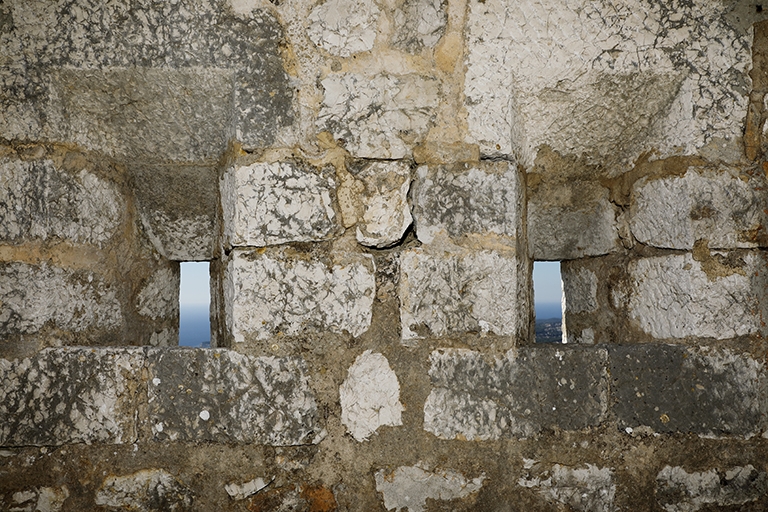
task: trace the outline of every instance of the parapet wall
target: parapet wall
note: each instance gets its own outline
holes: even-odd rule
[[[768,509],[768,397],[766,368],[768,301],[767,220],[768,10],[742,2],[415,0],[282,0],[63,2],[29,0],[0,3],[0,510],[296,510],[667,511]],[[211,261],[212,349],[177,348],[179,261]],[[534,344],[533,261],[561,261],[566,344]]]

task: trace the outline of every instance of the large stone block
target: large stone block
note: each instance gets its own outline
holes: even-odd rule
[[[712,349],[671,345],[643,344],[639,345],[618,345],[609,347],[610,371],[613,382],[611,390],[615,404],[613,408],[620,430],[648,427],[657,432],[692,432],[703,436],[738,435],[751,435],[759,429],[761,420],[759,378],[761,374],[761,363],[747,354],[739,354],[727,349]]]
[[[431,48],[435,47],[445,31],[448,19],[447,6],[448,2],[444,0],[406,0],[394,14],[394,32],[391,43],[394,47],[408,52],[412,54],[417,54],[425,48]]]
[[[481,353],[462,349],[439,350],[432,353],[430,375],[433,388],[424,406],[424,429],[443,439],[488,440],[513,437],[530,437],[544,429],[555,427],[565,430],[576,430],[598,425],[604,420],[608,406],[607,353],[604,349],[589,349],[542,347],[526,347],[503,358],[489,361]]]
[[[337,254],[333,261],[298,253],[289,247],[254,251],[234,250],[226,264],[223,279],[225,321],[228,334],[236,342],[260,342],[278,335],[297,335],[307,331],[340,333],[345,331],[357,337],[370,328],[373,299],[375,293],[374,262],[370,255],[356,254]]]
[[[695,511],[707,506],[730,507],[747,504],[768,496],[768,474],[751,465],[731,467],[725,470],[715,469],[698,472],[688,472],[682,467],[665,466],[656,477],[657,488],[655,493],[657,501],[666,512],[680,512]]]
[[[145,469],[132,474],[119,476],[109,475],[103,482],[97,491],[94,501],[96,505],[104,506],[114,509],[143,510],[149,512],[179,511],[190,510],[194,499],[194,492],[172,475],[163,469]]]
[[[441,87],[436,79],[418,75],[397,75],[381,74],[371,77],[353,73],[346,73],[329,76],[321,81],[324,94],[318,118],[318,127],[331,133],[336,140],[341,139],[345,148],[356,158],[399,159],[409,156],[414,148],[422,142],[431,125],[441,98]]]
[[[634,184],[631,197],[630,222],[632,233],[641,243],[663,248],[692,250],[696,241],[706,239],[710,248],[723,249],[762,247],[768,245],[768,198],[765,192],[766,188],[765,177],[742,174],[735,168],[721,167],[717,169],[689,168],[685,174],[660,178],[643,178]]]
[[[406,162],[373,162],[355,177],[363,182],[364,190],[362,194],[363,210],[357,228],[356,234],[358,242],[363,245],[381,248],[390,246],[401,240],[406,230],[411,224],[413,219],[411,213],[408,198],[411,182],[410,165]]]
[[[310,387],[303,361],[297,358],[256,358],[225,350],[176,348],[178,349],[149,349],[148,354],[148,421],[155,439],[175,441],[212,441],[228,443],[256,443],[278,446],[307,444],[319,441],[322,428],[318,424],[316,403]]]
[[[310,39],[319,47],[333,55],[347,57],[354,54],[371,50],[377,35],[377,22],[381,11],[373,0],[330,0],[316,6],[310,13],[308,18],[309,22],[307,32]]]
[[[246,166],[234,165],[226,171],[221,182],[221,199],[224,221],[224,237],[226,245],[235,247],[250,246],[261,247],[289,242],[305,242],[327,240],[341,231],[341,217],[333,207],[337,184],[332,169],[318,170],[307,165],[294,162],[277,163],[256,163]]]
[[[557,464],[543,471],[529,471],[528,475],[518,480],[518,485],[536,490],[538,494],[550,502],[553,500],[580,512],[612,512],[616,510],[614,503],[616,492],[616,486],[613,469],[606,467],[598,467],[592,464],[588,464],[584,467],[573,468]]]
[[[12,361],[0,358],[0,446],[61,445],[72,443],[133,443],[137,436],[137,414],[141,391],[141,371],[144,366],[145,357],[143,349],[121,348],[94,349],[78,347],[66,349],[46,349],[30,358]]]
[[[470,498],[481,490],[485,479],[484,475],[471,479],[459,472],[453,470],[437,468],[431,470],[422,463],[415,466],[401,466],[390,472],[381,469],[375,473],[376,490],[382,495],[384,507],[388,510],[400,511],[405,509],[409,512],[423,512],[427,505],[427,500],[438,501],[449,501]]]

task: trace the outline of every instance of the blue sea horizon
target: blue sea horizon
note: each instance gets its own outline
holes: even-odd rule
[[[210,342],[210,319],[209,306],[206,304],[195,304],[191,305],[180,304],[180,311],[179,338],[179,346],[196,347],[209,346]]]
[[[542,320],[554,318],[562,319],[561,305],[558,301],[554,303],[535,303],[535,312],[537,320]]]

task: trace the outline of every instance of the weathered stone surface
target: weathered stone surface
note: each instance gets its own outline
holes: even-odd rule
[[[117,232],[123,219],[125,203],[116,186],[84,169],[74,174],[57,168],[52,160],[24,161],[0,157],[0,241],[7,243],[17,243],[36,240],[51,241],[64,241],[74,244],[90,244],[100,247],[104,246]]]
[[[691,432],[701,435],[750,435],[759,428],[761,414],[759,402],[760,396],[758,381],[761,364],[747,354],[739,354],[727,349],[707,349],[670,345],[644,344],[640,345],[618,345],[609,347],[610,371],[613,380],[612,393],[616,402],[613,408],[620,430],[645,426],[657,432]]]
[[[106,478],[97,492],[94,503],[105,507],[133,510],[143,510],[157,512],[190,510],[194,500],[194,493],[186,486],[165,470],[161,469],[145,469],[129,475],[119,476],[110,476]]]
[[[33,265],[17,262],[0,262],[0,332],[7,334],[33,334],[50,325],[64,331],[84,331],[90,329],[97,329],[105,331],[115,331],[121,327],[124,320],[116,286],[92,271],[66,269],[47,264]]]
[[[276,163],[255,163],[248,166],[233,166],[227,170],[221,183],[221,197],[224,222],[224,241],[230,246],[255,246],[260,247],[291,242],[304,242],[326,240],[337,234],[340,229],[340,217],[334,209],[333,198],[335,194],[336,183],[332,170],[319,171],[306,165],[292,162]]]
[[[13,507],[6,509],[13,512],[59,512],[70,494],[67,486],[59,487],[42,487],[16,492],[11,496],[12,503],[7,504]],[[0,505],[3,505],[2,499],[0,499]]]
[[[735,6],[712,1],[696,3],[633,0],[591,2],[582,0],[527,2],[491,1],[469,3],[465,91],[470,141],[478,143],[484,156],[516,155],[524,166],[532,166],[538,146],[544,144],[561,153],[626,164],[645,149],[655,148],[667,154],[679,151],[690,155],[711,145],[714,153],[731,162],[741,156],[739,144],[748,103],[751,36],[745,23],[736,27],[726,14]],[[758,16],[753,8],[746,16]]]
[[[588,269],[582,268],[571,269],[568,265],[561,267],[561,277],[562,279],[564,314],[575,314],[594,311],[598,308],[597,295],[597,277],[595,273]]]
[[[617,222],[617,208],[610,203],[608,189],[595,183],[577,181],[564,184],[553,184],[543,183],[532,190],[528,202],[528,234],[531,256],[537,260],[558,260],[582,258],[586,256],[596,256],[616,251],[620,246],[619,234]]]
[[[353,156],[361,158],[399,159],[409,156],[413,148],[423,140],[430,126],[441,97],[441,89],[437,80],[419,75],[395,75],[381,74],[371,77],[353,73],[345,73],[329,76],[321,81],[324,94],[318,121],[318,128],[329,131],[335,139],[343,140],[344,146]]]
[[[385,509],[399,511],[406,508],[408,512],[422,512],[426,507],[427,499],[445,501],[462,499],[479,492],[485,479],[483,475],[470,480],[460,473],[452,470],[446,470],[436,469],[432,471],[425,467],[417,466],[402,466],[390,473],[385,470],[381,470],[375,473],[376,490],[383,495]]]
[[[333,55],[345,57],[372,49],[377,33],[377,22],[381,11],[373,0],[329,0],[316,6],[309,15],[307,34],[314,44]]]
[[[448,17],[446,0],[406,0],[394,14],[394,34],[392,38],[392,45],[396,48],[406,51],[415,55],[425,48],[431,48],[436,45],[444,33]]]
[[[616,509],[614,505],[614,499],[616,492],[612,469],[606,467],[600,468],[591,464],[586,464],[586,468],[573,468],[555,464],[551,469],[532,475],[528,475],[519,479],[518,485],[535,489],[542,496],[549,500],[554,500],[577,511],[588,512],[612,512]]]
[[[688,472],[682,467],[665,466],[656,477],[656,500],[668,512],[693,512],[709,505],[716,505],[721,507],[743,505],[768,495],[768,474],[755,468],[751,465],[732,467],[726,470],[712,470],[701,472]]]
[[[482,354],[464,349],[436,350],[430,356],[430,375],[433,388],[424,406],[424,429],[443,439],[486,440],[514,437],[529,437],[546,428],[556,427],[565,430],[576,430],[598,425],[606,417],[608,387],[606,367],[607,355],[605,349],[589,349],[542,347],[526,347],[503,358],[487,362]]]
[[[242,484],[238,484],[233,482],[225,485],[225,489],[230,497],[235,500],[241,500],[258,492],[268,486],[272,482],[259,477]]]
[[[757,252],[702,255],[695,253],[644,258],[632,261],[628,264],[629,284],[613,289],[612,299],[616,307],[626,306],[630,316],[643,331],[657,339],[684,338],[690,336],[726,339],[760,332],[763,304],[766,291],[766,258]]]
[[[707,239],[709,247],[715,249],[747,248],[765,246],[768,242],[766,231],[768,224],[768,199],[765,194],[766,186],[764,177],[743,175],[735,168],[721,167],[716,169],[690,168],[684,175],[653,179],[645,178],[635,183],[631,196],[630,221],[632,233],[639,241],[656,247],[691,250],[697,240]]]
[[[463,163],[447,166],[420,166],[417,171],[418,179],[414,193],[414,216],[417,235],[422,243],[431,243],[438,232],[445,231],[455,243],[461,243],[463,237],[478,235],[493,235],[493,241],[514,247],[523,221],[523,185],[516,165],[508,162],[484,162],[475,164]]]
[[[57,446],[72,443],[133,443],[138,435],[136,421],[141,374],[145,359],[143,349],[121,348],[96,349],[86,348],[45,349],[31,358],[12,361],[0,359],[0,439],[0,446],[52,445]]]
[[[363,213],[356,233],[358,242],[363,245],[381,248],[388,247],[400,241],[406,230],[412,224],[412,217],[408,200],[411,180],[410,171],[410,165],[406,162],[374,162],[356,177],[364,183],[365,189],[362,195]]]
[[[354,336],[358,336],[367,330],[371,323],[373,298],[375,294],[374,263],[371,255],[353,254],[337,254],[337,259],[331,262],[291,253],[291,249],[282,248],[263,251],[234,250],[226,266],[224,280],[224,299],[227,330],[236,342],[267,339],[279,333],[295,335],[308,330],[340,332],[347,331]]]
[[[154,319],[179,316],[179,299],[180,273],[177,269],[163,268],[154,273],[147,280],[138,296],[138,301],[137,305],[139,314]]]
[[[225,350],[176,348],[178,349],[149,349],[148,418],[152,433],[159,440],[182,441],[211,441],[231,443],[258,443],[276,446],[307,444],[319,439],[321,429],[317,420],[317,408],[302,359],[294,358],[256,358]]]
[[[399,284],[401,335],[403,343],[409,344],[418,339],[430,336],[438,337],[458,335],[468,332],[479,332],[510,336],[526,333],[530,305],[527,281],[517,257],[505,252],[464,250],[456,245],[446,250],[424,246],[420,248],[403,251],[400,256],[400,277]]]
[[[368,350],[359,356],[348,370],[348,374],[339,391],[342,411],[341,420],[351,435],[359,442],[365,441],[381,426],[402,426],[402,412],[404,408],[399,400],[400,388],[396,374],[392,371],[386,358],[381,354]]]

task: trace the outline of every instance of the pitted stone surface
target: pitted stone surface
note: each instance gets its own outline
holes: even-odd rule
[[[656,477],[657,488],[656,493],[657,502],[668,512],[693,512],[707,506],[716,505],[721,507],[741,505],[754,501],[768,494],[768,474],[750,465],[732,467],[725,470],[712,469],[704,472],[688,472],[682,467],[665,466]]]
[[[330,75],[321,81],[324,94],[318,121],[318,128],[328,130],[334,138],[343,140],[344,146],[353,156],[361,158],[400,159],[410,155],[413,148],[421,142],[429,130],[441,97],[441,90],[437,80],[419,75],[396,75],[380,74],[373,77],[352,73]]]
[[[377,35],[377,22],[381,11],[373,0],[329,0],[316,6],[309,14],[307,34],[312,41],[319,47],[333,55],[345,57],[361,52],[371,50]]]
[[[17,333],[34,334],[49,324],[65,331],[82,331],[89,329],[116,330],[123,324],[123,315],[117,289],[97,274],[88,270],[74,270],[57,267],[48,264],[34,265],[17,262],[0,262],[0,332],[7,334]]]
[[[464,163],[448,166],[420,166],[417,171],[418,178],[414,195],[414,216],[417,235],[421,243],[431,243],[438,232],[445,231],[455,243],[460,243],[462,236],[492,234],[507,240],[508,245],[514,247],[514,243],[523,220],[523,189],[517,165],[506,162],[484,162],[472,164]]]
[[[429,335],[438,337],[456,335],[468,332],[479,332],[510,336],[515,335],[527,321],[527,290],[517,257],[504,252],[463,250],[454,246],[454,253],[425,247],[403,251],[400,256],[400,278],[399,285],[401,332],[402,341],[407,344]]]
[[[363,209],[362,219],[358,225],[356,234],[358,242],[363,245],[380,248],[391,246],[401,240],[406,230],[412,223],[412,217],[408,200],[411,180],[410,165],[406,162],[374,162],[356,177],[364,183],[365,189],[362,195]]]
[[[586,512],[615,512],[614,500],[616,489],[612,470],[606,467],[600,468],[591,464],[586,464],[586,468],[573,468],[556,464],[550,469],[534,476],[530,475],[519,479],[518,484],[524,487],[536,489],[538,493],[549,500],[554,500],[577,511]]]
[[[138,310],[139,314],[155,319],[169,317],[173,317],[179,314],[179,300],[180,272],[172,270],[168,268],[164,268],[157,271],[148,279],[138,296]]]
[[[591,159],[627,163],[643,151],[655,147],[668,154],[678,151],[691,154],[711,144],[715,153],[730,161],[740,158],[739,141],[748,100],[751,33],[731,25],[726,13],[734,6],[715,1],[658,3],[648,0],[623,0],[619,1],[553,0],[514,2],[492,1],[469,3],[465,90],[470,141],[478,143],[484,156],[516,155],[524,166],[532,166],[538,146],[546,144],[562,154],[586,155]]]
[[[644,332],[658,339],[683,338],[690,336],[726,339],[759,332],[761,327],[761,310],[766,291],[766,258],[757,252],[733,254],[729,257],[715,254],[715,258],[721,257],[726,271],[708,275],[707,262],[696,261],[691,253],[644,258],[630,262],[628,268],[630,279],[629,290],[614,289],[612,298],[615,305],[626,304],[630,315]]]
[[[406,0],[400,8],[394,12],[394,34],[392,38],[392,45],[397,48],[415,55],[425,48],[431,48],[436,45],[444,33],[448,18],[446,0]]]
[[[590,270],[582,268],[572,269],[565,265],[561,270],[563,293],[564,314],[591,312],[595,311],[598,307],[597,298],[597,277],[595,273]]]
[[[609,348],[611,375],[613,379],[612,392],[616,403],[613,407],[620,430],[645,426],[657,432],[690,432],[707,436],[732,434],[749,435],[758,430],[761,417],[759,384],[760,362],[745,354],[739,354],[727,349],[707,349],[670,345],[643,344],[639,345],[616,345]]]
[[[101,247],[115,235],[121,224],[125,204],[116,187],[112,184],[83,169],[77,174],[58,169],[51,160],[25,161],[0,158],[0,241],[15,243],[37,239],[48,241],[62,240],[76,244],[91,244]]]
[[[392,371],[386,358],[381,354],[368,350],[356,358],[353,365],[349,368],[347,377],[340,387],[341,420],[351,435],[359,442],[365,441],[381,426],[402,426],[402,412],[404,408],[399,400],[400,388],[396,374]]]
[[[338,333],[346,331],[357,337],[367,330],[371,323],[373,298],[375,294],[374,264],[372,256],[360,254],[336,255],[340,258],[332,263],[314,259],[304,259],[299,255],[290,255],[289,249],[274,249],[263,252],[233,251],[225,270],[224,293],[226,324],[236,343],[251,340],[265,340],[279,333],[295,335],[305,331],[330,331]]]
[[[247,166],[234,166],[227,170],[221,183],[221,197],[224,222],[224,232],[227,243],[232,246],[253,246],[260,247],[291,242],[305,242],[326,240],[339,233],[341,220],[334,208],[336,181],[330,170],[319,171],[306,165],[292,162],[276,163],[257,163]]]
[[[737,169],[722,167],[716,170],[698,169],[689,169],[684,175],[653,179],[644,178],[634,184],[630,213],[632,234],[642,243],[664,248],[691,250],[697,240],[707,238],[709,248],[722,249],[747,248],[765,246],[768,241],[765,230],[768,223],[768,200],[765,193],[766,186],[764,177],[740,175]]]
[[[154,437],[159,440],[180,441],[210,441],[234,443],[255,443],[279,446],[310,444],[321,432],[317,417],[317,408],[303,361],[299,358],[253,357],[222,349],[149,349],[148,354],[148,420]]]
[[[107,477],[97,491],[94,504],[106,507],[133,510],[143,510],[157,512],[190,510],[194,500],[194,492],[168,472],[162,469],[145,469],[129,475]]]
[[[520,349],[516,355],[511,352],[503,358],[488,362],[481,353],[463,349],[435,350],[430,357],[431,367],[429,372],[433,388],[424,406],[424,429],[442,439],[489,440],[513,437],[529,437],[546,428],[556,427],[565,430],[576,430],[598,425],[604,419],[608,406],[607,355],[605,349],[589,349],[537,347]]]
[[[66,485],[58,487],[40,487],[14,493],[11,498],[12,502],[8,504],[14,506],[8,511],[19,512],[60,512],[70,493],[68,487]],[[4,504],[0,497],[0,506]]]
[[[52,445],[57,446],[73,443],[103,443],[118,444],[134,442],[137,436],[136,420],[142,369],[145,359],[143,350],[134,348],[95,349],[78,347],[65,349],[45,349],[31,358],[11,361],[0,358],[0,446]]]
[[[470,480],[460,473],[452,470],[442,470],[438,469],[431,471],[421,465],[414,466],[402,466],[390,473],[382,469],[375,473],[376,490],[381,493],[384,499],[384,506],[389,510],[401,511],[405,509],[409,512],[422,512],[426,507],[427,499],[445,501],[464,498],[479,492],[485,479],[484,475]]]

